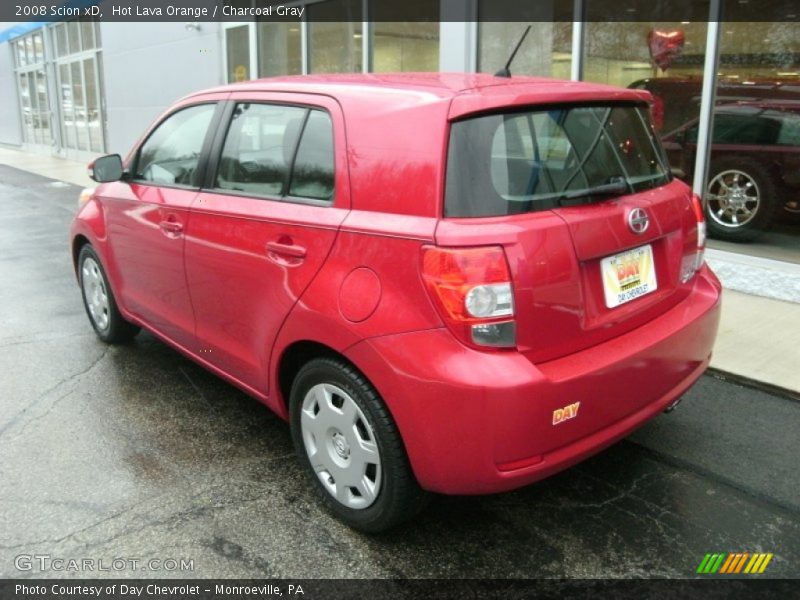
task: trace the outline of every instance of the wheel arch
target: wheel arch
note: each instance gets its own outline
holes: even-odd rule
[[[326,357],[340,359],[346,362],[361,372],[362,371],[342,354],[328,345],[309,339],[301,339],[291,343],[282,350],[277,362],[276,371],[275,390],[278,396],[278,405],[284,416],[289,417],[289,402],[292,385],[297,374],[303,365],[316,358]]]
[[[297,374],[302,367],[310,361],[317,358],[331,358],[339,360],[356,370],[362,376],[374,387],[378,394],[382,398],[388,412],[396,422],[396,417],[393,413],[392,407],[375,378],[370,376],[370,371],[346,355],[344,350],[338,350],[330,345],[313,339],[298,339],[285,346],[278,356],[274,370],[274,384],[272,388],[276,397],[271,403],[273,408],[279,415],[288,420],[290,416],[289,405],[292,385]]]
[[[77,277],[78,267],[78,259],[82,248],[86,245],[91,243],[88,237],[82,234],[77,234],[72,241],[72,246],[71,250],[72,254],[73,266]]]

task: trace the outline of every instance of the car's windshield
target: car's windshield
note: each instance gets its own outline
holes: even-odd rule
[[[552,109],[488,115],[456,122],[451,128],[445,197],[445,215],[458,217],[495,216],[546,209],[562,205],[568,200],[580,199],[590,201],[618,190],[621,181],[628,193],[661,186],[670,179],[661,147],[655,136],[646,107],[630,105],[557,107]]]

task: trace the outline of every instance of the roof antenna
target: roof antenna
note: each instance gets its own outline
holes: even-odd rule
[[[520,47],[531,28],[531,25],[528,26],[511,54],[505,66],[500,70],[495,73],[495,76],[498,77],[510,78],[511,76],[510,68],[511,64],[515,57]]]

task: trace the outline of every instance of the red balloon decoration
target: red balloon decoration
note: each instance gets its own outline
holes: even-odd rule
[[[671,66],[674,61],[682,52],[685,42],[685,33],[681,30],[663,31],[654,29],[650,31],[647,36],[647,40],[650,53],[653,60],[658,67],[665,71]]]

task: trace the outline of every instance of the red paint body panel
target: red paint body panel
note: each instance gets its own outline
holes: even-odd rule
[[[184,227],[188,226],[190,205],[197,195],[196,191],[115,182],[103,188],[97,195],[106,206],[108,237],[108,251],[116,268],[114,278],[126,310],[158,332],[179,344],[194,347],[194,316],[185,277],[183,255],[184,239],[181,234],[164,231],[159,224],[170,221]]]
[[[695,279],[692,294],[684,301],[637,330],[563,359],[535,364],[518,352],[488,353],[465,348],[444,328],[367,340],[349,349],[345,354],[373,378],[398,423],[417,478],[425,489],[452,494],[476,494],[508,490],[539,480],[593,454],[627,434],[663,410],[690,386],[707,366],[718,325],[720,285],[712,273],[705,267]],[[581,401],[579,417],[553,427],[551,411],[576,401]],[[421,361],[420,356],[437,358]]]
[[[204,189],[177,189],[123,182],[101,184],[73,221],[71,235],[86,237],[99,254],[124,317],[147,328],[199,363],[258,398],[283,418],[288,418],[280,372],[282,357],[298,342],[313,341],[345,356],[365,374],[385,400],[403,437],[415,474],[424,488],[445,493],[480,493],[507,490],[541,479],[607,446],[668,406],[697,378],[708,363],[719,317],[719,283],[707,267],[682,284],[679,265],[697,251],[697,229],[688,188],[681,182],[591,205],[498,217],[442,218],[450,120],[509,107],[577,102],[648,101],[648,93],[589,84],[517,77],[507,81],[486,75],[442,74],[291,76],[234,85],[184,98],[175,107],[210,101],[278,102],[322,108],[330,114],[334,129],[335,189],[332,205],[250,197]],[[515,349],[475,349],[458,340],[444,323],[421,277],[422,248],[427,244],[448,247],[503,246],[513,287],[517,338]],[[610,311],[605,307],[599,269],[601,258],[644,244],[653,245],[659,290]],[[653,222],[646,234],[634,235],[625,224],[626,213],[634,208],[646,208]],[[573,417],[553,426],[553,411],[580,401],[580,409]],[[180,223],[180,232],[160,226],[166,221]]]

